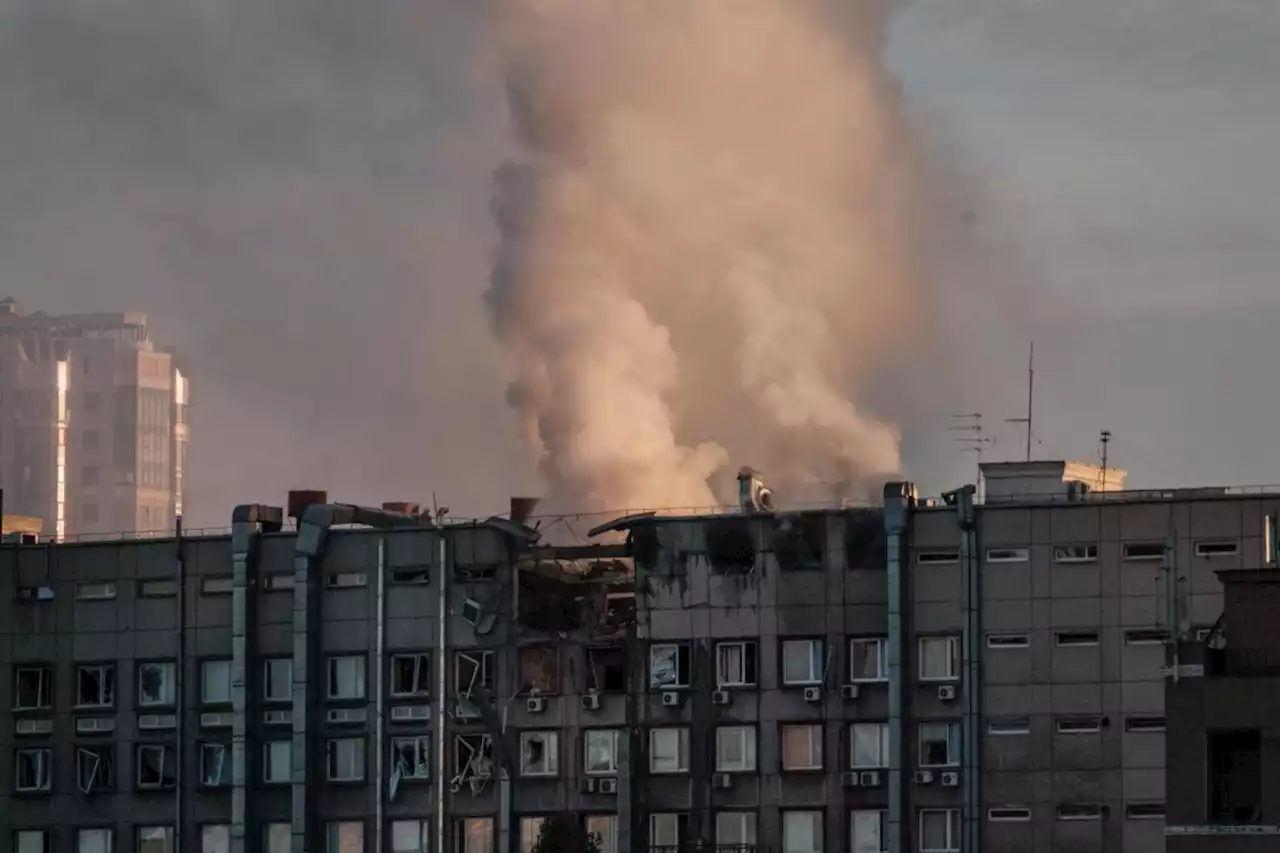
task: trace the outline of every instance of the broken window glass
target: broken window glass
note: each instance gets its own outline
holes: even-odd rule
[[[431,669],[429,653],[418,654],[397,654],[392,656],[391,696],[427,696],[430,692]]]
[[[456,783],[487,780],[492,777],[494,756],[492,737],[488,735],[459,735],[455,737],[455,761],[454,770]]]
[[[455,656],[455,689],[459,695],[470,696],[474,688],[479,687],[491,691],[493,684],[493,652],[489,650],[474,650],[476,651],[457,652]]]
[[[431,778],[431,769],[429,757],[430,738],[420,736],[392,738],[392,761],[393,771],[402,779],[422,780]]]
[[[520,774],[527,776],[555,776],[558,772],[558,734],[554,732],[521,732],[521,755]]]
[[[88,708],[93,707],[111,707],[114,703],[114,666],[107,664],[83,665],[78,668],[76,707]]]
[[[175,704],[175,664],[171,662],[151,662],[138,665],[138,704],[145,707],[154,706],[165,706]]]
[[[173,787],[175,783],[175,752],[167,746],[149,744],[137,746],[137,786],[144,789],[167,788]]]
[[[224,744],[206,743],[201,745],[201,784],[206,787],[222,787],[230,784],[231,768],[230,749]]]
[[[689,687],[689,647],[685,644],[657,644],[650,647],[650,686],[654,689]]]
[[[610,775],[618,773],[618,748],[619,734],[618,730],[605,730],[589,730],[584,733],[585,772],[589,775]]]
[[[558,675],[558,650],[554,647],[529,646],[519,649],[519,663],[522,692],[542,695],[559,693]]]
[[[114,786],[114,768],[113,751],[111,747],[88,748],[82,747],[77,749],[77,776],[79,790],[86,795],[111,791]]]

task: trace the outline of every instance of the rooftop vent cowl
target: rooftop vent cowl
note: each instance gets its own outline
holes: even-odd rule
[[[765,485],[761,473],[748,466],[744,466],[739,472],[737,477],[739,484],[739,502],[741,510],[745,513],[770,513],[774,511],[775,505],[772,490]]]

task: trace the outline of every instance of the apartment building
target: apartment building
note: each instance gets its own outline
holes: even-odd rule
[[[171,530],[172,519],[183,511],[190,385],[173,352],[155,345],[149,337],[145,315],[136,313],[55,315],[23,312],[13,299],[0,300],[0,484],[5,496],[4,512],[40,518],[45,535],[53,538],[124,531],[154,532]]]
[[[1217,624],[1223,601],[1218,571],[1255,567],[1264,555],[1264,519],[1280,511],[1280,496],[1215,490],[1123,491],[1123,472],[1102,472],[1066,462],[987,466],[987,501],[975,505],[971,486],[925,501],[906,482],[887,485],[882,506],[797,512],[764,509],[758,480],[746,478],[742,511],[687,517],[648,514],[611,520],[574,545],[545,543],[513,501],[513,517],[439,526],[407,504],[368,509],[328,503],[322,492],[292,495],[289,508],[237,507],[229,536],[1,547],[0,624],[0,708],[13,709],[0,727],[0,852],[170,853],[180,837],[184,850],[503,853],[529,850],[545,817],[565,813],[600,836],[604,851],[855,853],[1152,853],[1165,850],[1165,700],[1168,642]]]
[[[1272,552],[1269,564],[1221,572],[1225,600],[1222,618],[1206,636],[1185,641],[1175,662],[1180,677],[1169,681],[1166,710],[1169,787],[1167,828],[1169,853],[1273,853],[1280,850],[1280,734],[1276,711],[1280,693],[1280,633],[1276,629],[1276,604],[1280,597],[1280,575]]]

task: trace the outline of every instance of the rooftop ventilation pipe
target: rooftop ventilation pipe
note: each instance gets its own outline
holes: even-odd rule
[[[748,466],[743,466],[737,476],[739,487],[739,502],[741,509],[744,513],[768,513],[773,511],[775,506],[772,490],[765,485],[761,473]]]
[[[510,507],[509,520],[517,524],[525,524],[532,515],[541,499],[534,497],[518,497],[514,496],[510,498]]]

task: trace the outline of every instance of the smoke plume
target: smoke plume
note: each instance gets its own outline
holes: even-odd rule
[[[592,509],[708,506],[719,502],[731,465],[750,463],[791,494],[864,493],[900,469],[898,429],[859,407],[855,389],[869,381],[918,314],[911,246],[912,171],[895,92],[880,66],[883,4],[869,0],[631,0],[509,0],[500,19],[510,121],[520,152],[498,170],[494,208],[500,239],[486,300],[513,379],[508,395],[540,460],[552,506]]]

